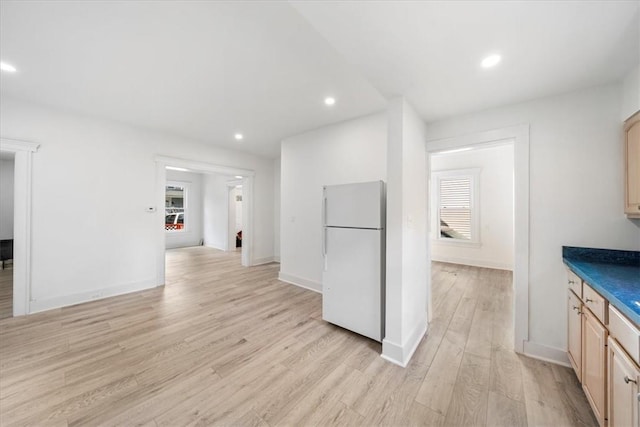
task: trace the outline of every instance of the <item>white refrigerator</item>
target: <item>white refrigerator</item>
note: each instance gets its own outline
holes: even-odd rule
[[[322,280],[323,298],[322,306],[324,320],[380,342],[384,336],[385,223],[385,187],[382,181],[328,186],[323,188],[323,254],[324,264]]]

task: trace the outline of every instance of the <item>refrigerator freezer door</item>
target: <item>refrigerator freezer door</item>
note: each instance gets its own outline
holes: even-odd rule
[[[379,181],[364,183],[326,186],[324,190],[324,210],[325,225],[329,226],[340,227],[371,228],[376,229],[383,228],[382,204],[383,196],[383,183]]]
[[[382,340],[381,274],[381,231],[375,230],[338,228],[325,228],[327,251],[325,267],[323,274],[323,319],[327,321],[378,341]]]

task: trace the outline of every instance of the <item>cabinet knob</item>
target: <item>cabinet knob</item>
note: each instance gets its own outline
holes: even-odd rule
[[[585,300],[586,303],[593,302],[594,302],[594,300],[587,298]]]
[[[576,283],[572,280],[568,280],[568,284],[574,284]]]
[[[579,307],[575,306],[573,306],[572,309],[575,310],[579,310]]]
[[[624,379],[625,383],[627,383],[627,384],[631,382],[635,384],[637,384],[637,381],[633,379],[631,379],[627,376],[625,376]],[[640,400],[640,397],[639,398]]]

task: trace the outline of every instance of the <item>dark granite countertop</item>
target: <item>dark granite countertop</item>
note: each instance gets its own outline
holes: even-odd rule
[[[629,251],[572,247],[563,246],[563,261],[571,270],[638,326],[640,326],[640,251]]]

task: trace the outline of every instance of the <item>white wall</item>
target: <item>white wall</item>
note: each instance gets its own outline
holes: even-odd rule
[[[428,168],[425,148],[426,132],[424,123],[412,107],[402,98],[397,98],[390,101],[388,109],[388,135],[387,158],[388,183],[387,188],[387,248],[385,337],[383,341],[383,357],[401,365],[406,365],[425,332],[427,327],[427,301],[430,278],[430,270],[428,248],[428,237],[427,186]]]
[[[433,231],[431,245],[431,260],[486,267],[513,270],[513,179],[514,155],[512,143],[503,145],[463,152],[431,156],[431,173],[449,170],[475,168],[480,168],[480,176],[478,201],[480,224],[479,228],[480,246],[467,245],[437,240],[439,227],[437,220],[437,195],[435,189],[435,180],[431,180],[432,187],[431,196],[431,227]]]
[[[216,148],[205,143],[149,131],[118,123],[85,117],[27,103],[3,95],[1,101],[2,119],[0,130],[1,137],[37,142],[42,146],[33,157],[32,292],[32,310],[39,310],[154,286],[157,282],[156,256],[157,216],[146,212],[146,208],[157,204],[155,156],[160,155],[194,160],[255,171],[254,202],[254,259],[273,258],[273,160],[238,152]],[[59,192],[62,187],[66,192],[66,203],[59,203]],[[117,194],[120,202],[114,205],[113,197]]]
[[[286,139],[282,142],[281,169],[281,256],[280,279],[320,291],[322,275],[321,233],[322,186],[327,185],[382,180],[386,181],[387,120],[385,113],[380,113],[340,123]]]
[[[230,177],[214,174],[203,174],[203,225],[204,245],[210,247],[222,250],[229,250],[228,234],[229,198],[230,187],[226,184]]]
[[[529,340],[536,348],[548,350],[548,354],[563,354],[566,347],[566,281],[561,251],[563,245],[640,250],[640,224],[627,219],[623,213],[623,154],[621,108],[622,101],[621,86],[614,85],[593,88],[573,93],[491,110],[427,124],[429,141],[526,123],[530,123],[530,249],[529,272]]]
[[[176,248],[200,245],[200,241],[203,239],[203,195],[202,182],[203,178],[203,174],[171,170],[166,170],[167,182],[171,181],[183,184],[186,188],[185,228],[180,231],[172,231],[166,232],[166,248]]]
[[[640,110],[640,64],[639,64],[627,74],[623,82],[622,89],[622,109],[621,116],[622,120],[625,120]]]
[[[280,220],[281,186],[281,162],[280,158],[274,159],[274,260],[280,263]]]
[[[14,221],[14,160],[0,160],[0,240],[4,240],[13,239]]]

